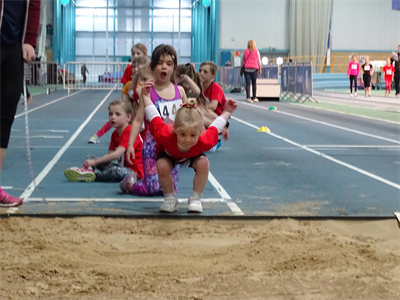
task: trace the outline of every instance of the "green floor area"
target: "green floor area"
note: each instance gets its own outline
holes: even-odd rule
[[[47,88],[50,88],[51,91],[55,91],[54,90],[56,86],[54,85],[51,85],[47,86],[27,86],[27,88],[29,92],[32,96],[43,94],[47,92]],[[60,85],[59,84],[58,89],[60,89],[63,87]]]
[[[389,112],[370,109],[354,107],[342,105],[327,103],[319,102],[321,103],[313,103],[307,102],[305,103],[294,103],[294,104],[312,108],[325,110],[337,112],[354,115],[371,118],[381,120],[395,122],[400,124],[400,113],[394,112]]]
[[[371,90],[371,95],[374,96],[382,96],[382,98],[385,94],[385,88],[382,88],[378,90]],[[344,88],[346,89],[325,89],[325,91],[329,92],[346,93],[350,94],[350,92],[349,88]],[[365,95],[365,91],[363,90],[359,90],[358,93],[359,96],[363,96]],[[389,96],[394,97],[395,97],[395,91],[392,87],[391,95]]]

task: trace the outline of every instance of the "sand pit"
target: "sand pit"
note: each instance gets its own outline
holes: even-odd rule
[[[0,299],[231,299],[400,299],[400,231],[394,219],[385,221],[315,221],[277,220],[268,221],[174,220],[138,220],[93,218],[55,219],[8,218],[0,220],[1,227],[0,246]]]

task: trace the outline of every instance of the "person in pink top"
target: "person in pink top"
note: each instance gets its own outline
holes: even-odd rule
[[[350,78],[350,87],[351,97],[355,96],[356,98],[357,96],[357,80],[359,73],[359,64],[358,59],[356,55],[353,55],[352,57],[352,61],[349,62],[348,70],[347,71],[347,77]],[[354,83],[355,92],[353,96],[353,81]]]
[[[257,85],[256,85],[257,75],[261,75],[261,65],[260,54],[257,48],[254,40],[249,40],[247,46],[247,48],[244,53],[243,59],[244,73],[246,84],[246,98],[247,102],[251,103],[259,101],[256,96]],[[250,84],[251,82],[253,94],[251,98],[250,98]]]
[[[387,61],[387,66],[386,64],[383,68],[385,83],[386,90],[385,95],[385,97],[390,97],[392,80],[393,81],[394,81],[394,77],[395,69],[391,63],[391,59],[389,58],[387,58],[386,63]]]

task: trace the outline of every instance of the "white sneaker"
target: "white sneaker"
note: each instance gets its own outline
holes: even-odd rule
[[[385,97],[388,97],[387,92],[385,92]]]
[[[351,93],[351,97],[354,97],[353,93]]]
[[[187,212],[191,212],[202,213],[202,207],[201,200],[199,199],[190,199],[189,197],[188,203],[188,207]]]
[[[96,134],[92,136],[88,141],[88,143],[95,144],[100,143],[100,139]]]
[[[356,98],[358,96],[357,92],[355,92],[354,95]]]
[[[175,211],[177,211],[178,201],[177,197],[175,196],[176,197],[165,198],[164,201],[159,210],[159,212],[167,212],[171,213]]]

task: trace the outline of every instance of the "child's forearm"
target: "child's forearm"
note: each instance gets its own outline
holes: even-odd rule
[[[156,117],[160,117],[160,115],[155,106],[156,105],[150,105],[146,107],[145,108],[145,113],[147,118],[150,122]]]
[[[139,107],[136,115],[133,122],[132,123],[131,130],[128,143],[128,147],[133,147],[134,144],[138,136],[139,132],[144,120],[144,112],[143,107],[142,107],[139,102]]]
[[[107,163],[112,161],[118,159],[121,155],[115,151],[111,151],[113,152],[107,154],[102,157],[95,159],[94,160],[95,165],[97,165]]]
[[[200,89],[194,81],[189,77],[187,77],[186,82],[189,85],[190,93],[187,94],[188,97],[192,97],[197,98],[200,94]]]

